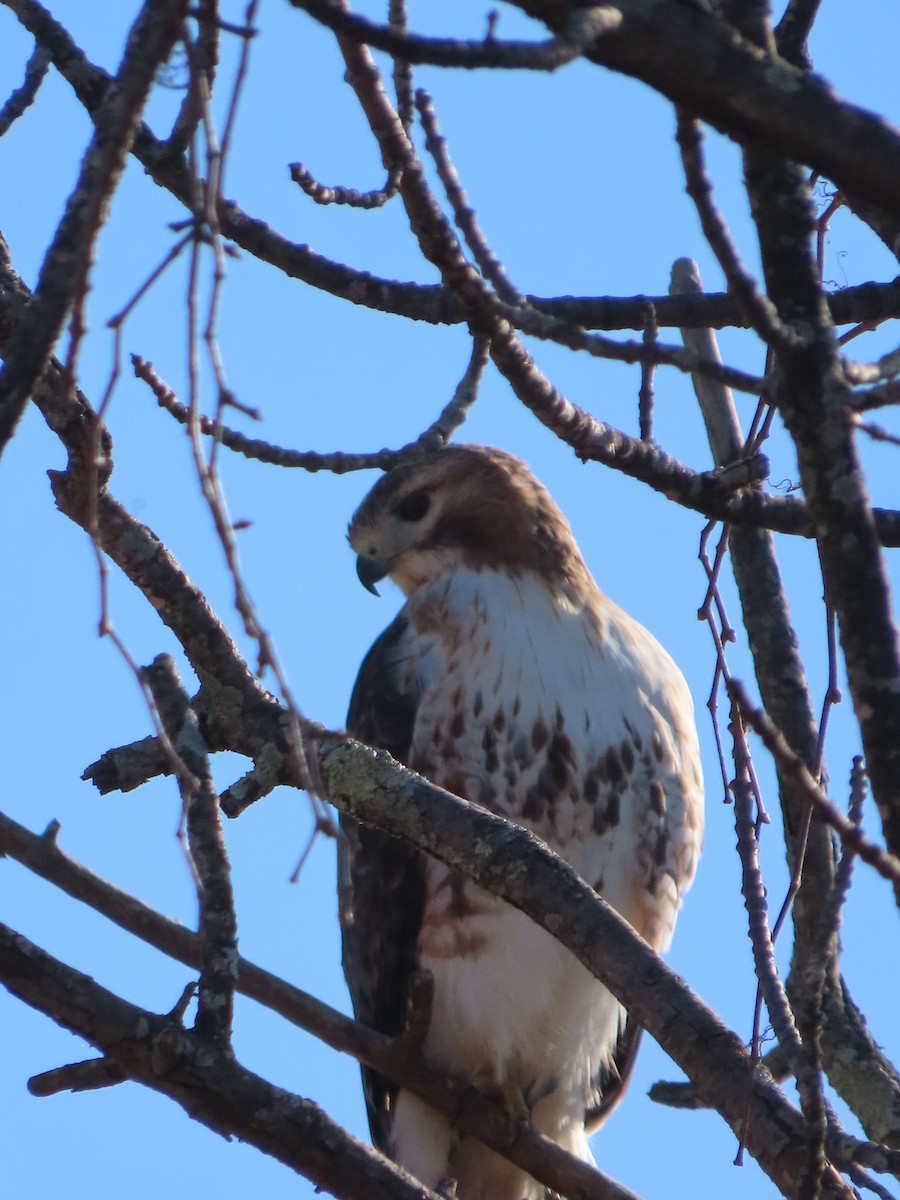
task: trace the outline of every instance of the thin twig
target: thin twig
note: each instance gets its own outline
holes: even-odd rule
[[[230,396],[216,334],[218,306],[225,277],[225,259],[218,217],[223,207],[221,190],[224,167],[223,156],[212,113],[206,78],[200,73],[197,82],[206,159],[206,182],[202,181],[196,168],[197,150],[192,141],[190,159],[194,169],[195,192],[202,207],[195,210],[209,236],[203,239],[195,238],[192,245],[187,298],[188,340],[189,419],[187,426],[195,469],[234,587],[234,603],[247,634],[258,647],[258,675],[270,668],[288,711],[289,748],[296,775],[312,806],[314,829],[331,828],[333,821],[322,800],[322,786],[305,744],[303,719],[276,651],[274,641],[260,619],[241,570],[233,522],[229,516],[217,464],[218,439],[214,436],[208,460],[204,455],[201,427],[198,349],[200,336],[197,308],[201,253],[207,244],[213,249],[213,275],[202,338],[216,383],[215,430],[221,426],[223,409]],[[233,121],[246,68],[247,43],[238,68],[229,109],[229,122]]]
[[[392,167],[388,171],[385,183],[376,189],[364,191],[341,185],[327,185],[320,182],[304,164],[298,161],[289,165],[290,178],[317,204],[325,206],[333,204],[365,210],[372,210],[380,208],[397,194],[399,181],[400,168]]]
[[[835,830],[842,842],[883,877],[895,885],[900,885],[900,862],[891,854],[878,848],[853,826],[851,821],[833,806],[799,757],[791,748],[763,711],[754,707],[740,682],[732,679],[727,686],[731,697],[738,706],[744,718],[763,742],[778,764],[795,782],[811,802],[820,818]]]
[[[781,321],[774,306],[760,290],[740,260],[737,249],[713,199],[712,186],[705,169],[703,153],[703,136],[700,122],[679,108],[677,112],[677,135],[689,195],[694,202],[704,234],[728,281],[729,291],[743,312],[749,324],[765,343],[776,348],[795,347],[799,344],[797,334]]]
[[[181,38],[188,64],[188,79],[186,94],[172,128],[167,144],[173,154],[182,154],[190,142],[201,119],[201,112],[196,83],[200,73],[204,75],[208,92],[213,90],[219,59],[219,33],[225,30],[219,19],[218,0],[199,0],[197,7],[186,14],[197,22],[198,30],[196,39],[192,39],[186,25]]]
[[[872,440],[887,444],[900,446],[900,436],[892,433],[878,424],[861,420],[855,413],[853,419],[854,427],[869,436]]]
[[[653,442],[653,424],[654,390],[653,382],[655,363],[646,362],[641,365],[641,380],[638,398],[639,437],[645,441]],[[658,341],[659,328],[654,305],[648,302],[646,320],[643,333],[644,345],[654,347]]]
[[[51,57],[45,46],[37,42],[26,65],[23,83],[13,91],[0,109],[0,138],[4,135],[18,118],[34,103],[39,89],[46,76],[51,61]]]
[[[494,288],[501,299],[512,305],[523,306],[527,303],[522,294],[509,279],[502,264],[492,250],[479,226],[476,213],[469,203],[467,196],[447,151],[446,140],[441,133],[431,99],[426,91],[419,89],[414,96],[425,136],[425,145],[432,157],[454,214],[454,219],[483,276]]]
[[[775,963],[773,943],[767,915],[768,908],[758,854],[758,832],[752,819],[751,800],[754,792],[749,771],[749,755],[743,730],[743,713],[735,697],[736,684],[731,680],[727,685],[732,704],[732,730],[734,737],[736,779],[732,786],[739,854],[742,867],[742,889],[749,920],[749,929],[757,978],[779,1046],[786,1056],[796,1080],[808,1130],[814,1130],[824,1139],[826,1114],[818,1065],[801,1040],[790,1005]],[[816,1155],[818,1171],[810,1174],[816,1191],[825,1165],[824,1155]],[[754,1056],[759,1057],[758,1042],[754,1043]]]
[[[214,437],[223,445],[248,458],[284,467],[304,469],[312,473],[323,470],[338,474],[371,469],[387,470],[440,448],[464,422],[469,409],[477,397],[478,387],[488,355],[488,340],[476,335],[469,363],[451,399],[438,416],[416,439],[395,450],[385,449],[369,452],[353,453],[341,451],[330,453],[289,450],[258,439],[251,439],[201,414],[198,419],[199,430],[205,435]],[[178,401],[174,392],[162,381],[149,363],[137,355],[132,355],[134,374],[149,386],[160,406],[185,426],[190,420],[190,410]]]

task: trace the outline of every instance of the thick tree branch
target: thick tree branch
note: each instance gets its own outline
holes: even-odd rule
[[[900,214],[900,134],[877,115],[840,99],[822,78],[805,73],[745,41],[708,6],[684,0],[620,0],[621,24],[615,32],[597,41],[587,56],[593,61],[640,80],[722,132],[742,143],[752,141],[810,166],[843,189],[853,190],[894,215]],[[550,0],[515,0],[519,7],[556,30],[565,19],[570,6]]]
[[[322,256],[283,237],[263,221],[250,216],[231,200],[222,205],[218,220],[223,236],[291,277],[356,304],[430,323],[459,323],[466,318],[455,293],[443,286],[409,284],[375,276]],[[648,301],[654,305],[659,327],[723,327],[743,324],[743,317],[727,295],[712,294],[698,298],[641,297],[525,297],[534,308],[589,329],[643,330]],[[22,23],[46,49],[59,73],[67,80],[93,120],[110,82],[109,74],[89,62],[66,31],[36,0],[16,0],[16,13]],[[142,124],[131,150],[156,183],[190,209],[193,202],[190,175],[184,158]],[[844,324],[900,315],[900,279],[887,284],[869,283],[835,292],[829,299],[835,323]]]
[[[636,1200],[634,1194],[519,1121],[501,1104],[475,1092],[468,1080],[451,1077],[430,1067],[406,1045],[362,1025],[274,975],[238,956],[236,960],[236,988],[315,1036],[334,1049],[350,1055],[412,1091],[458,1124],[459,1128],[474,1135],[543,1182],[574,1200]],[[57,845],[55,828],[38,837],[0,813],[0,854],[5,854],[164,953],[191,967],[203,968],[204,951],[201,937],[113,886],[64,854]]]
[[[839,361],[833,327],[822,294],[811,246],[814,222],[806,180],[801,169],[756,148],[745,152],[745,171],[754,219],[757,225],[768,292],[782,320],[796,328],[802,345],[782,348],[778,357],[777,404],[796,447],[800,476],[817,539],[827,599],[836,614],[854,708],[860,727],[867,768],[889,851],[900,858],[900,741],[895,733],[900,726],[900,648],[892,614],[891,595],[863,473],[857,456],[848,408],[852,402]]]
[[[321,769],[330,800],[345,811],[403,837],[454,866],[513,903],[555,934],[606,984],[675,1059],[701,1092],[738,1132],[743,1130],[748,1100],[749,1058],[741,1042],[720,1024],[637,938],[633,931],[530,834],[447,794],[393,763],[388,756],[350,742],[326,740],[320,743]],[[752,1129],[756,1132],[747,1145],[788,1196],[802,1175],[804,1138],[798,1118],[771,1084],[757,1083],[751,1102]],[[796,1159],[787,1147],[794,1146]]]
[[[738,141],[751,139],[814,167],[819,173],[873,201],[886,210],[900,216],[900,135],[882,119],[837,97],[825,82],[769,55],[743,39],[705,7],[682,0],[622,0],[616,6],[622,20],[599,37],[585,54],[593,61],[639,79]],[[432,39],[402,34],[349,13],[327,0],[290,0],[336,32],[399,55],[409,62],[462,68],[505,64],[487,62],[490,48],[464,50],[454,39]],[[575,6],[546,0],[516,0],[519,6],[557,31],[564,31]]]
[[[236,1136],[312,1180],[320,1188],[351,1200],[440,1200],[436,1195],[379,1154],[344,1132],[315,1105],[270,1084],[241,1066],[229,1055],[211,1054],[209,1042],[171,1020],[138,1008],[101,987],[94,980],[55,959],[7,927],[0,925],[0,980],[11,993],[93,1044],[128,1078],[133,1079],[176,1101],[191,1117],[226,1137]]]

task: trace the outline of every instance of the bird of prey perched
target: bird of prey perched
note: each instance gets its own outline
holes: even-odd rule
[[[453,793],[532,830],[573,866],[658,952],[668,947],[682,896],[693,878],[702,836],[702,781],[692,702],[681,672],[652,636],[597,589],[564,516],[523,463],[501,450],[458,444],[392,470],[375,484],[352,519],[348,532],[360,579],[368,589],[389,576],[407,595],[403,610],[375,642],[362,664],[350,704],[347,729]],[[589,1162],[587,1136],[611,1110],[626,1084],[640,1034],[612,995],[554,938],[519,912],[438,861],[369,826],[344,819],[339,860],[344,969],[358,1020],[391,1036],[403,1031],[411,976],[424,969],[433,977],[433,1006],[423,1049],[430,1063],[467,1077],[480,1089],[529,1114],[537,1130]],[[373,1142],[432,1189],[455,1183],[457,1200],[542,1200],[544,1187],[405,1090],[366,1067],[362,1071]]]

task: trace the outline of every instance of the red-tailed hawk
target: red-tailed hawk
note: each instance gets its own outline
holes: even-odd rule
[[[456,794],[531,829],[561,855],[660,952],[669,945],[681,898],[693,878],[702,834],[702,782],[692,703],[683,675],[651,635],[598,591],[564,517],[524,464],[500,450],[459,444],[393,470],[376,483],[352,519],[348,533],[360,579],[370,590],[387,575],[404,590],[407,602],[363,661],[350,704],[348,730]],[[588,1136],[614,1105],[626,1083],[639,1035],[616,1000],[551,935],[453,870],[371,827],[344,820],[339,863],[345,973],[358,1020],[389,1035],[402,1032],[411,974],[423,968],[433,975],[434,1001],[424,1051],[432,1063],[469,1077],[480,1090],[526,1106],[537,1129],[589,1162]],[[455,1180],[458,1200],[542,1200],[544,1188],[406,1091],[365,1067],[363,1073],[371,1131],[375,1144],[433,1189]]]

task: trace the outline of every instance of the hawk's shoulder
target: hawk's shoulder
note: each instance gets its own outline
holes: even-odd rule
[[[378,637],[363,660],[351,695],[347,718],[347,731],[369,745],[386,750],[399,761],[406,763],[411,743],[418,698],[414,684],[408,682],[409,672],[405,670],[413,653],[408,620],[402,612]]]

